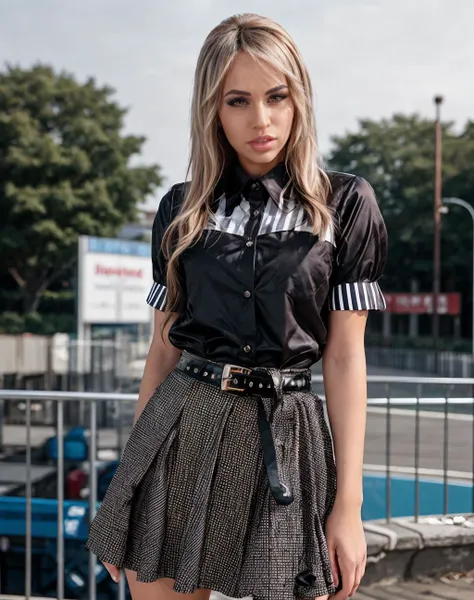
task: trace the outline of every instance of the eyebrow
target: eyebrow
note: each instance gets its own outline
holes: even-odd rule
[[[245,91],[233,89],[226,93],[224,97],[225,97],[232,94],[236,95],[251,96],[251,93]],[[287,85],[283,84],[283,85],[278,86],[271,89],[266,92],[265,95],[267,95],[272,94],[287,88]]]

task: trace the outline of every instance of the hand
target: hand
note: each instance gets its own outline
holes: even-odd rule
[[[338,587],[342,577],[342,589],[332,596],[332,600],[345,600],[354,595],[365,572],[367,552],[367,547],[360,511],[343,505],[338,505],[337,500],[326,522],[325,530],[332,572],[335,586]]]
[[[114,582],[117,583],[120,579],[120,569],[117,567],[111,564],[104,562],[103,563],[104,565]]]

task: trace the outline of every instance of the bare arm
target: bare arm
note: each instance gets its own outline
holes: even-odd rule
[[[163,335],[164,341],[161,336],[161,327],[165,317],[164,313],[158,310],[154,310],[154,333],[148,354],[146,359],[144,371],[139,391],[138,401],[135,409],[134,420],[134,425],[139,417],[145,406],[156,389],[160,385],[175,366],[182,352],[170,344],[168,337],[169,328],[179,315],[174,313],[172,318],[166,327]]]
[[[367,311],[330,311],[329,334],[323,357],[323,377],[329,417],[334,443],[337,472],[337,488],[336,503],[359,510],[362,503],[362,478],[366,417],[367,390],[366,379],[366,363],[364,343],[364,336],[367,318]]]
[[[364,574],[366,562],[366,543],[361,516],[361,511],[363,496],[362,484],[367,395],[366,384],[366,364],[364,342],[364,336],[367,318],[367,311],[335,310],[330,312],[328,341],[323,356],[323,375],[329,418],[334,441],[337,479],[337,489],[335,501],[325,527],[329,555],[334,582],[337,588],[342,581],[342,588],[333,596],[334,600],[345,600],[354,594]]]

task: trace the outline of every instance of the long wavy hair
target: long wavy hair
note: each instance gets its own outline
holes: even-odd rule
[[[218,123],[218,115],[224,82],[234,59],[241,52],[246,52],[256,60],[268,64],[286,76],[288,88],[294,104],[294,117],[292,129],[286,148],[285,163],[299,201],[303,203],[316,235],[326,230],[331,225],[331,214],[326,202],[330,187],[329,180],[323,169],[318,150],[313,106],[311,81],[301,55],[294,42],[287,32],[273,20],[253,14],[244,14],[230,17],[222,22],[209,33],[199,54],[195,74],[191,113],[191,142],[186,191],[181,210],[168,229],[162,241],[163,249],[168,260],[167,275],[168,297],[164,327],[180,303],[181,292],[178,275],[178,262],[184,251],[199,240],[210,216],[213,192],[226,167],[235,155]]]

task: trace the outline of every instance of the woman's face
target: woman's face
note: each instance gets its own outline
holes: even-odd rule
[[[246,53],[240,53],[234,61],[224,83],[219,113],[219,119],[227,139],[237,154],[241,165],[248,174],[255,177],[266,173],[282,160],[286,144],[290,136],[294,114],[294,105],[289,93],[285,76],[267,65],[258,63]]]

